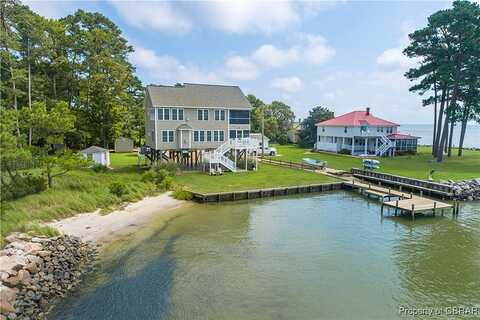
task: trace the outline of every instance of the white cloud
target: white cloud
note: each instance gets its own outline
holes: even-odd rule
[[[210,22],[213,27],[220,30],[232,33],[249,33],[260,32],[266,34],[270,34],[276,31],[284,30],[299,23],[300,17],[293,3],[286,1],[266,1],[244,0],[242,1],[224,1],[202,2],[203,8],[207,15],[206,20]]]
[[[181,33],[189,31],[191,28],[192,23],[188,18],[173,8],[169,2],[160,1],[158,2],[149,1],[145,2],[121,1],[115,1],[111,0],[110,2],[112,5],[127,23],[135,27],[142,29],[152,29],[160,31],[171,31]]]
[[[29,6],[31,10],[43,16],[48,18],[57,19],[73,13],[80,7],[81,1],[47,1],[31,0],[23,1],[24,4]]]
[[[270,44],[266,44],[262,45],[256,49],[250,54],[245,56],[236,55],[228,59],[226,64],[227,74],[230,78],[244,80],[257,78],[263,71],[269,68],[277,68],[282,67],[291,63],[303,61],[307,63],[318,65],[325,63],[335,55],[335,49],[327,45],[327,41],[320,35],[307,34],[301,36],[302,43],[298,45],[283,49]]]
[[[413,67],[418,64],[419,59],[412,59],[403,54],[402,48],[391,48],[384,51],[381,55],[377,57],[377,64],[388,67],[392,67],[409,68]]]
[[[226,70],[227,76],[233,79],[240,80],[251,80],[256,79],[259,75],[259,70],[257,66],[248,59],[240,56],[233,56],[228,59],[226,63]]]
[[[144,79],[145,82],[151,81],[152,82],[163,83],[190,82],[217,83],[224,82],[215,72],[203,72],[196,66],[183,64],[174,57],[166,55],[159,55],[152,50],[137,46],[135,48],[135,52],[131,54],[130,59],[133,64],[136,65],[138,71],[142,72],[142,74],[147,75],[147,79]]]
[[[319,35],[308,34],[306,37],[309,44],[306,46],[304,54],[307,61],[313,64],[323,64],[335,55],[335,49],[327,44],[326,39]]]
[[[282,77],[273,79],[271,83],[271,87],[283,90],[284,91],[291,93],[296,92],[300,90],[302,86],[302,82],[301,79],[295,76],[291,76],[293,77]]]
[[[279,49],[272,45],[268,44],[269,45],[263,45],[258,48],[253,52],[252,57],[254,60],[264,65],[275,67],[279,67],[298,60],[299,56],[298,52],[296,48],[292,48],[284,50]]]

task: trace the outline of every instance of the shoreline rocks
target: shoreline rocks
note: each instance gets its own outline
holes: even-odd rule
[[[457,182],[449,181],[450,186],[451,184],[456,199],[463,200],[471,201],[480,200],[480,178],[469,180],[465,180]]]
[[[33,237],[20,233],[14,233],[5,238],[8,243],[0,253],[0,320],[9,319],[44,319],[56,301],[78,285],[83,274],[91,270],[97,254],[96,247],[82,241],[78,238],[64,235],[50,238],[42,237]]]

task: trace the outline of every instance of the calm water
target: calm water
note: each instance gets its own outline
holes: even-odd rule
[[[410,124],[402,124],[399,129],[399,131],[421,137],[419,143],[423,145],[432,145],[433,125],[427,124],[418,124],[414,125]],[[467,125],[467,128],[465,136],[464,146],[470,148],[474,147],[476,148],[480,148],[480,125]],[[454,130],[453,139],[452,144],[457,147],[459,143],[460,129],[460,125],[457,125]]]
[[[55,310],[52,319],[328,319],[398,319],[398,306],[436,307],[480,305],[480,203],[463,204],[461,215],[454,220],[449,213],[444,216],[417,218],[414,223],[404,217],[381,219],[379,205],[355,194],[344,191],[306,197],[293,197],[271,200],[195,206],[181,210],[178,216],[162,227],[153,225],[143,232],[145,239],[127,239],[117,245],[104,269],[89,278],[83,288]]]

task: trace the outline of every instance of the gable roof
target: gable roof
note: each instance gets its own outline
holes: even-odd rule
[[[96,146],[91,146],[85,149],[80,151],[80,153],[87,154],[98,153],[109,152],[109,150]]]
[[[400,125],[377,117],[373,116],[369,110],[365,110],[363,111],[353,111],[337,117],[316,124],[316,126],[361,126],[365,125],[374,126],[387,126],[385,127],[394,126],[398,126]]]
[[[151,101],[152,105],[167,106],[203,107],[208,108],[213,108],[226,107],[242,109],[251,109],[252,107],[241,90],[238,86],[219,85],[197,84],[186,83],[180,87],[168,86],[148,85],[146,89]]]

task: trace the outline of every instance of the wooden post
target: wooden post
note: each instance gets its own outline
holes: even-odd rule
[[[410,193],[410,199],[414,198],[413,197],[413,193],[411,191]]]
[[[402,186],[400,184],[399,189],[401,192],[402,190]]]
[[[381,216],[383,217],[384,204],[382,201],[381,208]]]
[[[398,202],[400,201],[396,200],[396,205],[394,215],[397,216],[398,204]]]
[[[412,221],[416,220],[415,219],[415,206],[416,205],[412,204],[411,211],[412,217]]]
[[[423,190],[420,190],[420,197],[423,197]]]
[[[435,216],[436,212],[436,202],[434,202],[433,209],[433,216]]]

